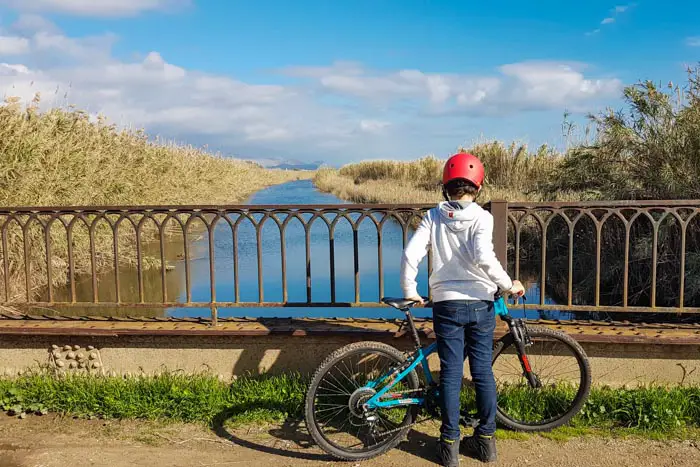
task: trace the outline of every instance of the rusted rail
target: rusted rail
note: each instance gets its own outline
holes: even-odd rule
[[[522,275],[522,257],[535,250],[540,258],[529,258],[529,266],[538,272],[540,294],[537,301],[525,306],[529,309],[647,313],[700,312],[698,296],[688,297],[686,285],[688,278],[697,282],[700,271],[687,271],[688,257],[696,258],[700,253],[698,238],[700,234],[700,200],[673,200],[668,201],[563,202],[559,203],[508,203],[506,222],[511,239],[511,271],[517,278]],[[559,300],[556,306],[545,304],[545,293],[559,283]],[[588,278],[583,287],[574,281],[577,274]],[[523,235],[530,236],[530,252],[523,244]],[[588,290],[588,301],[577,293],[578,290]],[[582,256],[585,264],[574,265]],[[666,286],[662,289],[658,287],[660,279]],[[553,263],[556,269],[549,273]],[[606,266],[616,270],[606,270]]]
[[[402,230],[403,246],[409,237],[410,225],[418,221],[429,206],[401,205],[350,205],[254,206],[234,205],[230,206],[148,206],[126,207],[63,207],[13,208],[0,210],[0,232],[2,236],[3,298],[0,304],[11,307],[173,308],[211,308],[213,320],[217,320],[216,307],[293,307],[297,306],[318,307],[377,306],[378,302],[364,303],[360,302],[359,263],[360,238],[357,232],[366,225],[374,226],[377,238],[377,256],[379,291],[382,296],[384,276],[382,242],[385,223],[392,222]],[[304,230],[305,246],[306,301],[294,303],[288,301],[286,239],[286,233],[290,225],[299,222]],[[330,302],[312,301],[311,230],[316,222],[327,227],[330,256]],[[353,234],[354,302],[336,301],[336,231],[339,223],[347,223]],[[266,301],[263,272],[263,228],[270,222],[279,230],[283,301]],[[214,248],[215,229],[222,225],[229,228],[226,234],[230,235],[234,278],[232,284],[234,301],[218,301]],[[241,285],[239,238],[242,224],[254,228],[258,299],[253,302],[241,300]],[[206,236],[208,245],[208,276],[210,299],[197,301],[192,299],[192,239],[200,235]],[[166,251],[168,234],[180,236],[185,275],[184,300],[171,300],[168,289]],[[159,243],[160,298],[147,300],[144,282],[144,243]],[[122,247],[130,247],[137,277],[137,294],[132,300],[124,299],[120,279],[120,270],[124,265]],[[65,257],[59,259],[67,265],[68,296],[66,300],[56,300],[54,284],[57,242],[65,248]],[[109,266],[113,271],[115,300],[99,300],[98,285],[101,272],[98,257],[112,256]],[[89,276],[92,292],[88,300],[79,300],[76,288],[79,269]],[[109,251],[97,251],[98,229],[111,238]],[[74,249],[79,229],[84,233],[83,246],[89,250],[89,254],[80,256]],[[22,294],[12,293],[12,286],[18,276],[24,276]],[[46,285],[44,293],[37,294],[33,282]],[[129,229],[129,235],[123,235],[124,229]]]
[[[211,308],[211,322],[218,322],[217,308],[264,307],[377,307],[385,289],[385,227],[389,224],[400,231],[401,248],[408,242],[412,227],[432,205],[344,205],[194,206],[26,207],[0,209],[1,276],[0,305],[8,307],[65,309],[76,308],[114,309],[173,308]],[[514,276],[534,278],[540,289],[538,298],[524,305],[527,310],[620,313],[700,313],[700,280],[688,266],[700,261],[700,200],[683,201],[640,201],[561,203],[510,203],[495,201],[486,205],[494,217],[494,245],[498,256]],[[268,300],[263,271],[264,227],[271,224],[279,233],[279,266],[281,270],[281,300]],[[361,229],[370,229],[376,236],[377,297],[370,300],[360,300],[360,263]],[[301,225],[304,238],[303,254],[290,260],[304,266],[305,300],[289,300],[289,264],[286,235],[291,225]],[[330,266],[328,282],[314,283],[312,276],[317,264],[311,255],[313,225],[325,227]],[[193,244],[196,237],[206,239],[208,295],[205,299],[193,299]],[[339,225],[346,225],[351,233],[351,285],[335,274],[340,258],[336,236]],[[233,280],[227,285],[217,276],[215,249],[221,234],[230,239]],[[244,258],[254,258],[257,267],[253,281],[257,287],[257,300],[241,299],[241,262]],[[184,270],[184,288],[178,298],[168,287],[170,249],[181,249],[179,260]],[[136,281],[130,296],[125,292],[120,270],[128,267],[135,269]],[[160,278],[157,293],[144,283],[147,262]],[[113,281],[114,296],[108,300],[100,296],[98,286],[106,280]],[[241,227],[253,228],[252,244],[241,250]],[[351,286],[353,300],[339,300],[338,287]],[[331,300],[313,300],[313,290],[328,289]],[[56,285],[58,276],[66,279],[61,298]],[[216,295],[223,288],[232,291],[230,300]],[[90,295],[80,294],[80,288],[90,287]]]

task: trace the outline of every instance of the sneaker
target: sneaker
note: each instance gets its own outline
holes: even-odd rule
[[[442,465],[446,467],[459,467],[459,452],[460,440],[449,440],[440,438],[437,443],[437,453]]]
[[[495,436],[475,435],[464,438],[462,443],[466,454],[479,460],[482,462],[495,462],[497,459],[497,453],[495,440]]]

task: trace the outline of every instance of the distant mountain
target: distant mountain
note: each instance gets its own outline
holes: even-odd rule
[[[266,168],[271,168],[293,170],[315,170],[325,163],[322,161],[305,162],[291,159],[287,160],[283,159],[251,159],[250,162],[256,163]]]

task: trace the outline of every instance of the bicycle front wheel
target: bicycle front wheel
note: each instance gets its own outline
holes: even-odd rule
[[[589,361],[585,352],[575,339],[562,332],[543,327],[527,327],[532,345],[525,348],[527,361],[539,384],[533,387],[525,377],[512,334],[507,334],[495,345],[493,359],[493,369],[497,384],[498,398],[497,421],[509,428],[520,431],[548,431],[567,423],[578,413],[588,396],[591,384],[591,373]]]
[[[359,342],[342,347],[333,353],[320,365],[312,379],[307,393],[305,407],[305,420],[307,428],[316,443],[325,451],[338,459],[356,461],[365,460],[379,455],[393,448],[405,437],[419,410],[418,404],[379,409],[369,413],[361,406],[386,385],[369,388],[366,383],[378,380],[406,362],[404,354],[394,347],[378,342]],[[391,394],[399,397],[419,389],[419,378],[414,370],[389,389]]]

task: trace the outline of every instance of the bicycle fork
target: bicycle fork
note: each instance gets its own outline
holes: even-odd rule
[[[504,317],[514,341],[518,356],[523,372],[523,376],[525,377],[532,388],[541,388],[541,383],[537,375],[533,372],[528,359],[525,348],[533,344],[530,338],[525,325],[521,319],[514,319],[508,316],[509,317]]]

